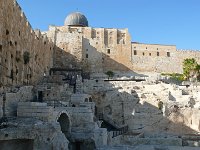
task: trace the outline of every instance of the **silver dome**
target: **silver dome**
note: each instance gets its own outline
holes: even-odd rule
[[[84,26],[82,27],[88,26],[88,21],[86,17],[82,14],[79,12],[75,12],[70,14],[66,17],[65,21],[65,25],[72,26]]]

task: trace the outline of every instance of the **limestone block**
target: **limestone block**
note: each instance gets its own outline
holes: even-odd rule
[[[53,113],[53,109],[52,107],[48,107],[46,103],[29,102],[20,102],[18,106],[17,113],[18,116],[21,117],[33,117],[46,121],[50,120]]]
[[[16,116],[17,110],[17,104],[19,100],[16,98],[18,97],[16,93],[6,93],[6,102],[5,100],[6,114],[8,116]]]
[[[18,105],[18,107],[24,106],[33,107],[31,106],[35,106],[38,107],[36,106],[40,107],[44,106],[45,108],[47,105],[47,103],[31,102],[19,102]]]
[[[20,101],[29,101],[33,100],[33,94],[32,89],[33,91],[33,86],[24,86],[20,88],[19,92],[18,92],[20,97]]]
[[[108,132],[108,145],[113,146],[117,146],[121,144],[122,144],[123,135],[120,135],[116,137],[113,137],[113,132]]]
[[[108,141],[107,129],[103,128],[99,128],[99,129],[94,130],[94,137],[95,143],[97,147],[108,145],[107,141]]]
[[[73,94],[71,97],[71,103],[76,104],[80,104],[81,102],[85,102],[86,98],[89,103],[89,99],[91,96],[87,94]]]

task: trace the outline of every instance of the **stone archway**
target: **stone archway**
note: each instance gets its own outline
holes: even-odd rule
[[[56,119],[56,120],[60,125],[62,133],[64,134],[66,138],[69,137],[69,136],[71,132],[71,123],[70,118],[67,112],[63,111],[61,112],[60,112]]]

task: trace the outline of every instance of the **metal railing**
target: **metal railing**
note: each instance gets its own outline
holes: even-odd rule
[[[116,137],[123,134],[128,132],[128,125],[121,127],[120,128],[118,124],[117,126],[117,123],[102,113],[99,113],[98,116],[99,120],[105,121],[112,125],[112,126],[116,127],[116,130],[111,131],[112,133],[112,138]]]
[[[112,134],[112,138],[116,137],[120,135],[124,135],[123,134],[128,132],[128,126],[125,126],[121,128],[116,130],[117,131],[112,131],[113,135]]]
[[[112,120],[112,118],[111,118],[106,115],[102,113],[99,113],[98,116],[99,120],[103,120],[107,122],[113,126],[118,129],[121,128],[122,125],[118,125],[121,123],[122,124],[125,122],[123,121],[119,122],[121,121],[115,122],[117,121]]]

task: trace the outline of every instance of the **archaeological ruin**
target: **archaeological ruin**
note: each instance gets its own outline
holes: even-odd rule
[[[178,50],[175,45],[144,44],[131,41],[131,36],[127,29],[103,28],[96,28],[90,27],[87,18],[79,12],[75,12],[67,16],[63,26],[50,26],[48,31],[33,30],[25,15],[16,0],[0,0],[0,150],[200,150],[200,85],[198,82],[186,81],[180,82],[162,74],[163,73],[183,73],[183,61],[187,58],[194,58],[200,64],[200,52],[189,50]]]

